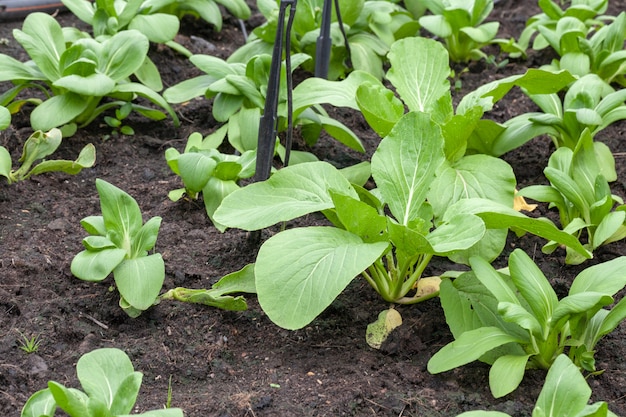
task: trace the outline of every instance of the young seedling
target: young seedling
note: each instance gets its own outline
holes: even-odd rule
[[[92,167],[95,162],[95,147],[91,144],[86,145],[81,151],[78,157],[75,161],[63,160],[45,160],[33,166],[39,160],[41,160],[52,154],[60,146],[62,139],[62,132],[58,129],[52,129],[48,132],[36,131],[28,138],[24,145],[22,154],[19,160],[21,164],[19,168],[13,170],[11,156],[7,149],[0,146],[0,176],[4,176],[10,184],[27,179],[34,175],[38,175],[48,172],[64,172],[73,175],[77,174],[84,168]]]
[[[19,348],[28,354],[37,352],[39,348],[41,342],[40,335],[35,335],[29,338],[22,333],[18,330],[17,331],[21,337],[20,344]]]
[[[465,273],[455,279],[442,281],[440,296],[446,319],[455,339],[435,354],[428,363],[429,373],[441,373],[477,360],[491,364],[489,382],[493,396],[499,398],[515,390],[523,378],[526,369],[532,368],[549,369],[560,354],[565,352],[579,368],[592,372],[596,371],[594,355],[596,345],[601,338],[614,330],[626,317],[626,298],[622,299],[610,311],[602,308],[613,304],[615,294],[626,286],[626,257],[622,257],[587,268],[576,276],[566,297],[559,300],[546,277],[525,252],[517,249],[510,255],[508,271],[498,272],[484,259],[476,257],[470,259],[472,272]]]
[[[96,282],[104,280],[109,274],[113,273],[115,283],[120,294],[120,307],[131,317],[136,317],[156,302],[165,277],[164,261],[159,253],[147,254],[155,246],[161,221],[161,217],[154,217],[144,224],[138,204],[130,195],[105,181],[97,179],[96,184],[101,204],[102,216],[90,216],[81,220],[81,224],[90,235],[83,240],[84,250],[75,256],[71,264],[71,271],[79,279]]]
[[[142,382],[143,374],[134,370],[132,363],[128,357],[123,351],[113,348],[101,348],[83,355],[76,364],[77,377],[83,389],[68,388],[60,383],[53,381],[48,381],[48,388],[36,392],[28,399],[21,412],[21,417],[55,417],[58,407],[70,417],[127,416],[132,413]],[[183,417],[183,411],[178,408],[168,408],[148,411],[136,416],[155,417]]]

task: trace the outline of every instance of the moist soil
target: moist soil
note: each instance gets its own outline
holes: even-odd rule
[[[545,371],[529,371],[517,391],[501,399],[493,399],[488,388],[488,366],[477,362],[443,374],[430,375],[425,368],[430,357],[452,339],[437,298],[412,306],[398,306],[404,321],[379,351],[369,347],[364,338],[367,324],[375,320],[380,311],[389,307],[361,278],[354,281],[325,312],[304,329],[289,332],[276,326],[265,316],[254,296],[247,296],[249,309],[242,312],[229,312],[203,306],[164,301],[133,320],[119,308],[111,277],[101,283],[86,283],[71,276],[70,261],[82,249],[81,240],[86,235],[79,222],[84,216],[101,214],[94,181],[103,178],[133,195],[146,218],[160,215],[163,220],[156,248],[167,264],[164,290],[176,287],[208,288],[222,276],[253,262],[258,249],[241,230],[217,231],[208,220],[201,201],[170,202],[166,194],[182,184],[165,164],[164,151],[171,146],[182,150],[190,132],[209,133],[219,126],[211,116],[211,101],[199,99],[175,107],[183,124],[176,129],[170,121],[154,122],[131,116],[129,123],[136,132],[134,136],[113,136],[101,118],[65,141],[54,157],[73,160],[86,143],[96,144],[97,164],[75,176],[48,174],[0,189],[0,415],[17,416],[29,396],[52,380],[79,388],[74,366],[81,355],[100,347],[123,348],[144,378],[135,413],[164,407],[171,380],[172,406],[182,408],[187,416],[452,416],[473,409],[501,410],[515,416],[529,416],[545,377]],[[605,372],[587,379],[593,390],[592,401],[605,400],[616,414],[626,416],[626,324],[599,342],[596,355],[598,368]],[[511,237],[497,265],[502,267],[513,248],[522,248],[533,257],[562,297],[574,276],[585,267],[626,254],[625,242],[613,243],[596,251],[595,258],[578,267],[564,265],[563,251],[547,256],[541,253],[542,240],[531,236]],[[191,19],[185,19],[178,41],[194,52],[226,57],[244,41],[238,20],[226,18],[221,33]],[[367,146],[365,156],[349,150],[325,137],[309,151],[340,167],[368,159],[380,140],[356,111],[330,108],[331,114],[352,128]],[[512,60],[497,67],[483,63],[455,67],[461,87],[452,91],[456,101],[483,83],[548,63],[554,57],[549,51],[531,52],[526,60]],[[548,138],[539,138],[504,156],[516,173],[519,187],[546,182],[542,172],[553,149]],[[535,1],[498,1],[490,18],[501,22],[500,37],[518,37],[527,19],[539,11]],[[597,135],[615,154],[619,179],[612,185],[614,193],[626,199],[626,123],[619,122]],[[167,48],[155,48],[150,52],[168,86],[200,73],[190,63]],[[28,116],[31,109],[26,107],[0,135],[0,144],[10,150],[15,162],[31,131]],[[500,121],[537,108],[518,91],[512,91],[486,116]],[[25,60],[26,56],[10,34],[21,22],[0,22],[0,52]],[[440,258],[432,262],[426,274],[437,274],[455,266]],[[39,350],[30,354],[21,349],[23,337],[39,339]],[[58,14],[61,25],[88,28],[70,14]],[[322,217],[311,215],[287,226],[323,224]],[[609,11],[614,16],[626,8],[624,1],[612,1]],[[264,21],[257,11],[246,24],[248,30]],[[534,214],[557,219],[556,214],[542,205]],[[270,229],[263,232],[263,240],[278,230]]]

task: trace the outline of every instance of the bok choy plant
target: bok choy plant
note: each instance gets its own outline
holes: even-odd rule
[[[100,199],[102,216],[90,216],[81,220],[81,224],[90,235],[83,239],[84,250],[76,255],[71,263],[71,271],[77,278],[87,281],[100,282],[112,273],[120,296],[120,307],[131,317],[136,317],[149,308],[157,301],[165,276],[165,265],[159,253],[147,254],[155,246],[161,222],[161,217],[153,217],[144,224],[138,204],[130,195],[104,180],[96,179],[96,186]]]
[[[549,43],[539,30],[539,26],[549,30],[555,30],[561,19],[568,18],[574,18],[583,23],[586,27],[583,38],[585,37],[597,27],[603,25],[608,21],[613,20],[612,16],[603,15],[606,11],[608,7],[608,0],[573,0],[567,3],[567,8],[562,10],[563,2],[558,2],[554,0],[539,0],[538,5],[543,12],[530,18],[526,23],[526,27],[520,36],[518,43],[525,51],[529,46],[532,41],[532,49],[539,50],[549,47]]]
[[[493,0],[423,0],[423,4],[432,14],[423,16],[419,20],[421,26],[444,41],[452,62],[466,62],[473,60],[488,59],[488,57],[481,49],[490,44],[499,44],[505,52],[524,53],[524,49],[518,48],[513,40],[495,39],[499,26],[498,22],[484,22],[493,9]]]
[[[427,198],[438,172],[445,160],[443,135],[440,128],[427,113],[410,112],[399,120],[390,133],[381,142],[372,159],[371,171],[378,188],[371,191],[350,183],[339,170],[324,162],[304,163],[281,169],[266,181],[248,185],[227,196],[214,214],[215,220],[223,225],[248,230],[257,230],[314,212],[322,212],[334,226],[305,227],[285,230],[273,236],[261,246],[254,267],[256,288],[260,304],[271,320],[283,328],[294,329],[304,327],[326,308],[357,275],[362,275],[387,302],[408,304],[419,302],[437,295],[438,285],[421,277],[432,256],[452,256],[468,250],[485,238],[486,229],[503,229],[514,227],[573,246],[583,254],[587,253],[575,238],[558,230],[548,221],[528,218],[508,206],[482,198],[457,198],[454,187],[441,187],[436,190],[442,197],[455,202],[448,207],[439,219],[435,217],[434,205]]]
[[[551,185],[532,185],[521,190],[517,195],[548,203],[559,211],[561,226],[563,230],[581,239],[585,230],[587,242],[584,246],[591,252],[603,245],[626,238],[626,206],[621,198],[612,194],[608,183],[598,163],[590,132],[585,130],[577,147],[573,150],[566,148],[559,148],[550,157],[548,165],[543,172]],[[566,248],[566,264],[578,264],[586,260],[570,249]],[[549,242],[542,250],[547,253],[554,251],[558,245],[554,242]]]
[[[87,353],[80,358],[76,365],[76,373],[83,390],[66,387],[55,381],[48,381],[48,388],[36,392],[28,399],[21,412],[21,417],[55,417],[57,408],[63,410],[69,417],[128,416],[133,411],[142,382],[143,374],[134,370],[132,363],[127,355],[123,351],[113,348],[100,348]],[[183,417],[183,410],[176,408],[168,408],[148,411],[144,413],[134,415],[149,417]]]
[[[54,153],[61,143],[62,139],[62,135],[60,129],[52,129],[48,132],[36,131],[25,142],[20,160],[21,165],[13,171],[11,157],[9,151],[0,145],[0,175],[6,177],[9,184],[27,179],[32,176],[42,174],[48,172],[64,172],[73,175],[77,174],[84,168],[92,167],[95,162],[95,147],[91,144],[86,145],[80,152],[78,157],[75,161],[63,160],[48,160],[42,161],[33,167],[34,163],[41,160]]]
[[[545,382],[534,407],[532,415],[537,417],[558,416],[601,417],[618,417],[608,409],[608,405],[604,401],[588,404],[591,394],[591,389],[578,369],[566,355],[561,354],[556,359],[547,374]],[[496,411],[471,411],[460,414],[456,417],[512,417],[507,414]]]
[[[327,79],[334,80],[344,78],[352,69],[366,71],[381,80],[383,73],[384,57],[394,41],[402,38],[416,36],[419,30],[419,24],[409,11],[394,2],[366,0],[338,0],[342,26],[333,10],[330,33],[331,41],[331,51]],[[292,54],[304,53],[313,59],[302,64],[303,68],[312,73],[315,67],[316,43],[320,30],[324,0],[310,0],[298,3],[298,11],[295,15],[291,43]],[[272,1],[258,2],[260,12],[265,16],[267,22],[254,30],[248,39],[247,43],[234,52],[229,58],[229,62],[248,62],[250,58],[260,53],[271,54],[276,34],[278,10],[278,2]],[[422,6],[411,0],[408,5],[415,11]]]
[[[626,317],[626,299],[622,299],[610,310],[602,308],[613,304],[615,294],[626,286],[626,257],[621,257],[587,268],[576,276],[566,297],[559,299],[545,276],[525,252],[517,248],[510,256],[508,271],[497,271],[484,259],[475,256],[469,260],[472,270],[453,280],[444,280],[441,285],[440,297],[447,321],[455,339],[435,354],[428,363],[429,373],[440,373],[477,360],[491,364],[489,382],[492,394],[497,398],[514,391],[522,380],[527,368],[549,369],[560,354],[566,352],[578,367],[592,372],[596,370],[594,358],[595,347],[601,338],[614,330]]]
[[[587,25],[574,17],[565,17],[559,20],[556,28],[552,29],[539,25],[538,29],[549,44],[559,55],[561,59],[555,60],[546,68],[556,70],[565,69],[578,76],[583,76],[590,73],[595,74],[608,83],[616,82],[626,87],[626,51],[623,44],[626,40],[626,12],[621,12],[613,22],[602,27],[596,31],[587,39]]]
[[[265,105],[271,59],[271,55],[256,55],[246,65],[238,63],[228,63],[216,57],[201,55],[194,55],[189,59],[206,74],[182,82],[167,89],[163,96],[171,103],[180,103],[203,95],[207,98],[213,98],[213,117],[220,122],[227,122],[223,136],[227,134],[229,143],[240,153],[256,149],[258,138],[260,117]],[[346,126],[329,116],[321,104],[356,108],[354,94],[360,84],[377,80],[371,75],[360,71],[339,82],[329,82],[325,80],[310,79],[293,89],[293,119],[294,127],[299,127],[302,135],[308,145],[316,144],[323,129],[332,137],[347,146],[360,152],[365,150],[359,138]],[[287,109],[286,66],[283,62],[278,110],[279,118],[277,131],[281,132],[287,130]],[[295,70],[307,57],[304,53],[291,56],[291,67]],[[300,155],[302,160],[311,160],[311,155]]]
[[[67,28],[63,30],[54,18],[44,13],[31,13],[24,21],[22,30],[14,29],[14,37],[24,48],[33,61],[23,63],[6,55],[0,54],[0,81],[11,81],[16,85],[0,96],[0,105],[6,106],[13,114],[28,102],[37,105],[31,114],[32,129],[45,131],[71,123],[81,126],[87,125],[107,109],[119,107],[139,96],[166,110],[177,125],[179,120],[170,105],[154,90],[139,82],[131,82],[128,77],[138,74],[147,56],[149,45],[148,39],[136,30],[123,31],[103,40],[96,40],[81,32]],[[154,120],[160,120],[166,117],[163,112],[133,103],[133,110]],[[19,93],[27,89],[34,89],[45,94],[44,100],[33,96],[25,99],[17,98]],[[103,103],[104,96],[114,100]]]

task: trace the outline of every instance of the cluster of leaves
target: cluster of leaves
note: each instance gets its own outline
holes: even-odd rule
[[[594,350],[599,339],[614,330],[626,317],[626,298],[619,302],[610,310],[602,309],[614,303],[614,295],[626,286],[626,256],[584,269],[572,282],[568,296],[559,300],[546,277],[525,252],[517,249],[510,255],[508,272],[498,272],[481,257],[470,258],[472,272],[464,273],[453,281],[447,280],[442,283],[440,298],[455,341],[445,346],[430,359],[427,367],[431,373],[443,372],[479,359],[492,365],[489,377],[491,391],[495,397],[501,397],[516,389],[528,368],[548,369],[565,348],[569,346],[569,356],[577,366],[589,371],[595,371]]]
[[[349,182],[345,175],[327,163],[315,162],[296,165],[278,171],[266,182],[249,185],[227,196],[214,214],[214,220],[228,227],[255,230],[320,210],[335,227],[309,227],[286,230],[275,235],[261,246],[255,265],[256,286],[260,304],[273,322],[290,329],[304,327],[331,303],[355,276],[361,274],[385,300],[396,303],[415,303],[437,295],[438,288],[419,284],[423,272],[433,256],[447,256],[458,262],[465,262],[473,252],[495,259],[503,248],[507,228],[515,227],[571,246],[583,256],[590,256],[577,241],[548,222],[529,218],[513,210],[514,177],[509,166],[501,160],[484,155],[464,156],[464,145],[458,142],[460,134],[475,122],[475,114],[453,116],[448,80],[447,53],[441,44],[425,38],[413,38],[395,42],[390,55],[392,67],[388,76],[411,111],[403,116],[404,104],[370,84],[360,87],[356,93],[375,90],[394,104],[400,116],[391,123],[376,124],[380,130],[390,130],[382,140],[372,159],[371,172],[378,188],[370,191]],[[306,303],[289,303],[290,299],[301,292],[308,294]],[[408,64],[419,67],[410,73],[402,70]],[[421,71],[420,65],[430,65],[431,72]],[[382,100],[369,100],[370,106]],[[389,114],[384,108],[376,114]],[[371,116],[368,120],[382,120]]]
[[[54,417],[58,407],[70,417],[94,417],[98,416],[119,417],[129,417],[132,412],[140,390],[143,374],[134,370],[132,363],[126,353],[118,349],[112,348],[102,348],[90,352],[82,356],[76,364],[77,377],[83,389],[68,388],[56,381],[48,381],[48,388],[36,392],[28,399],[21,412],[21,417]],[[183,411],[178,408],[167,408],[148,411],[144,413],[133,415],[149,417],[183,417]]]
[[[566,355],[561,354],[556,359],[547,374],[545,382],[534,407],[532,415],[537,417],[558,416],[599,417],[618,417],[609,410],[606,402],[597,402],[593,404],[588,404],[591,394],[591,389],[577,368]],[[460,414],[456,417],[512,417],[507,414],[496,411],[471,411]]]
[[[499,26],[499,22],[484,22],[494,8],[494,0],[475,0],[471,1],[459,0],[424,0],[423,4],[432,14],[421,17],[419,21],[422,27],[443,40],[450,55],[450,59],[455,62],[467,62],[471,60],[490,59],[481,49],[491,44],[500,45],[503,51],[519,55],[526,52],[512,40],[496,39]]]
[[[60,146],[62,139],[62,135],[60,129],[52,129],[48,132],[36,131],[25,142],[21,156],[19,160],[20,164],[19,168],[13,170],[11,156],[8,150],[0,145],[0,175],[5,177],[9,184],[24,180],[34,175],[38,175],[48,172],[64,172],[70,174],[77,174],[84,168],[92,167],[95,162],[95,147],[91,144],[86,145],[80,152],[78,157],[75,161],[63,160],[45,160],[33,167],[34,163],[45,158],[53,153]]]
[[[22,30],[14,30],[14,36],[33,60],[23,63],[4,54],[0,55],[0,81],[11,81],[16,85],[0,96],[0,103],[14,113],[27,103],[35,104],[36,108],[31,112],[31,126],[36,130],[46,130],[72,123],[82,126],[87,125],[105,110],[121,106],[139,96],[148,100],[167,111],[177,125],[178,119],[173,109],[156,91],[141,83],[129,81],[129,77],[134,74],[139,79],[152,79],[156,74],[152,71],[142,72],[142,67],[147,58],[149,43],[147,37],[135,30],[123,31],[105,39],[97,40],[74,28],[62,28],[54,18],[44,13],[32,13],[25,19]],[[166,117],[163,112],[132,103],[132,109],[151,119],[160,120]],[[45,100],[34,94],[27,98],[17,98],[19,93],[31,88],[38,93],[44,92]],[[104,96],[113,100],[103,102]],[[147,81],[151,85],[157,82]]]

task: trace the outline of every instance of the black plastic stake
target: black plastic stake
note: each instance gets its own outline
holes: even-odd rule
[[[322,18],[320,28],[320,34],[316,42],[315,77],[327,79],[328,75],[332,43],[332,39],[330,33],[330,29],[332,16],[331,9],[331,3],[334,3],[337,20],[340,30],[343,36],[347,55],[347,65],[351,67],[351,55],[347,35],[343,26],[338,0],[325,0],[322,11]]]
[[[277,115],[279,98],[280,78],[284,35],[286,31],[286,59],[288,83],[288,90],[291,88],[290,46],[290,33],[296,7],[297,0],[281,0],[277,28],[270,69],[264,113],[260,120],[257,151],[255,181],[261,181],[269,179],[274,153],[277,130]],[[287,153],[285,159],[286,166],[291,144],[291,100],[288,100],[288,120],[289,124]],[[290,8],[289,20],[285,29],[285,18],[287,6]],[[291,91],[288,92],[288,98],[291,98]]]

